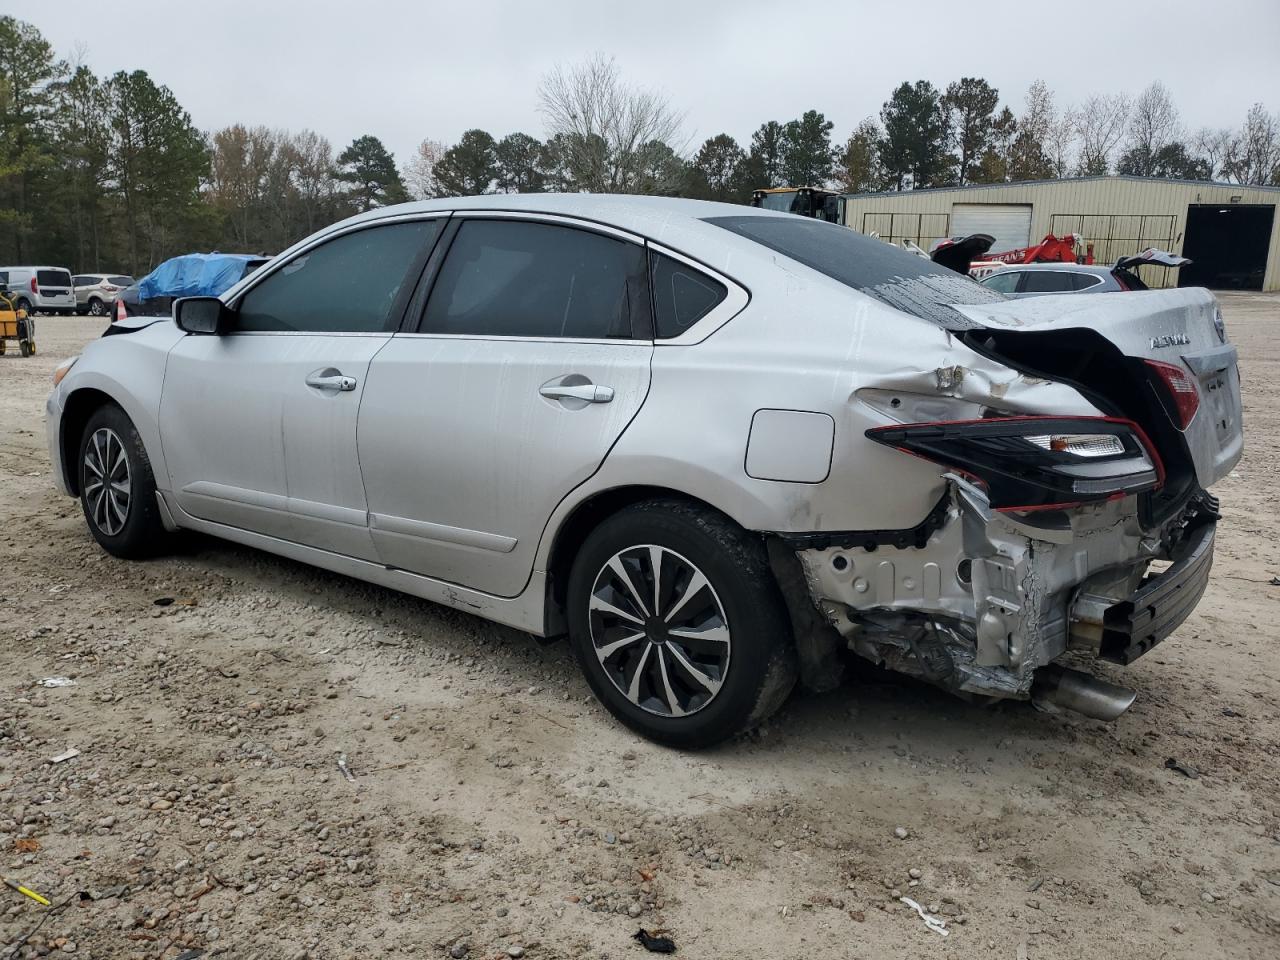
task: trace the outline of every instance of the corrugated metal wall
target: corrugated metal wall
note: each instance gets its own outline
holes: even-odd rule
[[[1215,184],[1110,177],[848,196],[845,203],[846,225],[897,243],[907,238],[925,248],[948,234],[953,203],[1032,204],[1031,242],[1049,233],[1078,233],[1094,245],[1095,260],[1105,263],[1152,246],[1181,253],[1189,204],[1231,204],[1231,197],[1239,197],[1238,204],[1280,205],[1280,189]],[[1276,210],[1263,284],[1264,290],[1280,290],[1280,210]],[[1172,278],[1146,267],[1144,277],[1152,285]]]

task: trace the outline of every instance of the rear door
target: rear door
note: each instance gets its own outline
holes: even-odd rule
[[[167,365],[159,420],[173,492],[182,508],[193,516],[364,559],[375,559],[356,449],[357,417],[371,359],[389,341],[443,221],[434,218],[364,226],[308,248],[249,288],[236,302],[235,331],[222,336],[187,336],[172,349]]]
[[[397,334],[372,362],[360,414],[358,444],[374,543],[383,563],[502,596],[517,596],[529,579],[539,538],[558,502],[593,473],[642,405],[649,387],[652,340],[645,250],[638,238],[565,218],[475,214],[458,222],[447,251],[429,271],[434,281],[416,332]]]
[[[36,278],[38,293],[38,305],[45,309],[69,310],[75,307],[76,301],[71,275],[67,270],[53,268],[37,269]]]

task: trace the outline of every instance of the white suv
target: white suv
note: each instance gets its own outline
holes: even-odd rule
[[[132,276],[114,274],[93,273],[77,275],[72,278],[76,303],[77,312],[97,316],[108,315],[120,292],[135,282]]]
[[[73,314],[76,309],[76,299],[70,272],[63,268],[44,266],[17,266],[13,267],[0,267],[0,284],[5,284],[16,309],[44,313]]]

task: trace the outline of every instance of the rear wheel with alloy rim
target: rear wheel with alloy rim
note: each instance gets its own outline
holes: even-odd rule
[[[568,597],[571,642],[594,692],[619,720],[651,739],[689,748],[711,744],[758,724],[781,705],[795,680],[795,658],[787,612],[768,564],[764,544],[712,510],[683,502],[662,500],[637,504],[604,521],[585,541],[570,574]]]
[[[103,316],[106,312],[104,304],[102,300],[98,298],[90,298],[88,305],[88,314],[95,317]]]
[[[82,435],[77,463],[81,503],[90,531],[101,546],[115,556],[134,558],[150,556],[162,549],[168,537],[160,518],[152,469],[138,432],[124,411],[114,404],[106,404],[91,415]]]

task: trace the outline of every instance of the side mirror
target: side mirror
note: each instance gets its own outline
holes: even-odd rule
[[[173,309],[175,322],[180,329],[189,334],[206,335],[219,335],[229,330],[233,311],[217,297],[198,296],[179,299],[174,303]]]

